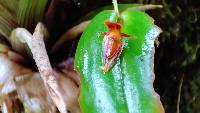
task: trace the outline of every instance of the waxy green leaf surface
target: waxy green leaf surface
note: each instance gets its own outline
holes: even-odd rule
[[[134,10],[126,10],[121,13],[122,27],[122,32],[137,37],[129,39],[124,38],[124,48],[119,58],[116,63],[108,72],[104,73],[101,68],[102,64],[102,50],[103,36],[98,37],[98,33],[100,33],[109,30],[104,24],[104,20],[108,20],[113,22],[117,22],[117,16],[115,12],[111,10],[107,10],[100,13],[94,17],[82,35],[79,42],[76,53],[75,60],[75,65],[81,76],[81,86],[80,95],[79,99],[82,112],[85,113],[164,113],[164,111],[158,95],[155,92],[153,88],[154,74],[153,70],[154,54],[154,42],[155,38],[159,35],[161,31],[154,23],[153,19],[143,12]]]

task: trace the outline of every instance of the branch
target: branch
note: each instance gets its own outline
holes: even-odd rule
[[[146,5],[138,6],[129,8],[127,9],[138,10],[143,10],[143,11],[155,9],[159,8],[163,8],[163,6],[161,5],[157,5],[150,4]]]
[[[179,110],[180,100],[181,96],[181,92],[183,81],[184,75],[182,75],[179,86],[178,93],[177,106],[176,105],[177,110],[176,113],[180,113]]]

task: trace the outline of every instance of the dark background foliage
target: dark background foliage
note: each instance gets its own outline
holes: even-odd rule
[[[173,113],[177,110],[176,105],[177,107],[178,94],[182,95],[181,96],[180,101],[180,113],[199,113],[200,111],[200,59],[200,0],[119,0],[118,3],[132,3],[155,4],[160,4],[165,7],[162,9],[158,9],[151,11],[147,11],[147,13],[154,17],[156,24],[162,28],[163,32],[159,38],[160,44],[156,49],[155,58],[155,70],[156,78],[154,84],[156,92],[160,93],[161,100],[167,113]],[[57,4],[55,12],[56,16],[52,19],[57,23],[48,26],[52,37],[58,37],[67,29],[71,27],[82,17],[88,13],[103,6],[109,5],[113,4],[111,0],[61,0],[61,3]],[[75,51],[78,38],[66,44],[64,48],[71,48],[69,49],[62,49],[63,51],[59,51],[59,53],[65,53],[64,56],[61,54],[60,58],[56,60],[61,60],[67,56],[73,56]],[[180,81],[183,76],[183,84],[181,88],[182,90],[180,93],[179,89]],[[52,38],[50,45],[51,47],[57,38]]]

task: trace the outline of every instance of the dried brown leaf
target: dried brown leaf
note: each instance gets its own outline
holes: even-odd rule
[[[0,68],[0,92],[2,89],[4,84],[8,81],[12,80],[12,78],[13,76],[27,73],[31,73],[32,72],[31,70],[20,65],[12,62],[12,61],[8,59],[8,55],[4,54],[0,54],[0,65],[1,63]]]
[[[72,58],[69,58],[63,61],[59,64],[58,65],[59,69],[64,73],[71,79],[75,82],[77,86],[80,86],[80,76],[78,72],[74,70],[74,58],[70,57]]]
[[[13,113],[13,106],[11,98],[7,95],[3,95],[2,99],[3,98],[2,108],[2,112],[5,113]]]
[[[29,69],[18,64],[17,64],[9,59],[9,57],[5,54],[0,54],[0,73],[1,71],[0,78],[0,106],[3,106],[2,110],[3,109],[9,113],[11,112],[12,113],[11,110],[15,110],[17,109],[15,105],[12,104],[17,100],[20,100],[24,107],[24,111],[27,113],[47,113],[51,112],[52,113],[56,113],[56,108],[48,92],[46,92],[45,86],[41,77],[39,73],[37,71],[36,73]],[[78,101],[79,89],[75,82],[70,78],[68,76],[70,75],[63,74],[59,72],[54,72],[60,88],[62,92],[61,93],[64,98],[65,103],[67,103],[67,107],[70,112],[73,113],[80,113],[80,110]],[[13,94],[14,92],[14,95],[10,95]]]
[[[62,89],[61,91],[63,95],[64,99],[67,104],[67,107],[70,112],[71,113],[81,113],[81,111],[79,105],[78,99],[79,95],[79,89],[75,82],[69,77],[69,72],[68,75],[59,73],[56,74],[59,75],[57,79],[59,81],[58,83],[61,89]]]
[[[39,73],[32,73],[24,75],[16,76],[14,80],[15,82],[17,93],[19,97],[19,98],[22,102],[25,107],[25,112],[28,113],[55,113],[56,111],[56,107],[53,103],[50,96],[49,95],[46,91],[45,87]]]

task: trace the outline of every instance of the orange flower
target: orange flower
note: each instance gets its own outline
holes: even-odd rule
[[[122,51],[123,47],[123,42],[122,37],[125,37],[132,38],[134,37],[123,33],[121,33],[121,24],[119,23],[117,23],[106,21],[104,22],[107,27],[108,27],[108,31],[102,33],[103,36],[104,34],[103,49],[103,66],[102,68],[104,72],[107,72],[112,66],[115,62],[115,61],[120,55]]]

